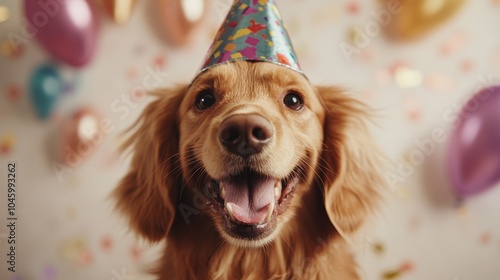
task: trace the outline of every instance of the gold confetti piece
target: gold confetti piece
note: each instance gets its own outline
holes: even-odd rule
[[[374,253],[378,255],[382,255],[385,251],[385,247],[383,243],[379,242],[375,242],[377,243],[372,244],[372,248]]]
[[[404,89],[409,88],[417,87],[421,85],[422,83],[423,78],[421,72],[410,68],[405,66],[400,66],[395,69],[395,79],[396,83],[399,87]]]
[[[15,142],[15,138],[14,134],[10,133],[8,133],[6,134],[0,138],[0,155],[6,155],[10,153],[13,150]]]
[[[401,271],[399,270],[394,270],[392,271],[388,271],[383,273],[382,278],[382,279],[387,280],[391,280],[398,279],[401,275]]]
[[[84,239],[82,238],[74,238],[74,239],[64,242],[61,246],[59,250],[60,253],[63,258],[74,261],[75,260],[80,256],[80,254],[86,250],[86,244]]]
[[[457,214],[460,218],[464,220],[468,218],[469,216],[469,211],[465,206],[461,206],[457,208]]]
[[[351,45],[355,45],[357,40],[362,33],[361,29],[355,26],[351,26],[347,31],[347,37],[348,41]]]
[[[0,6],[0,23],[2,23],[8,20],[8,19],[10,15],[9,9],[5,6]]]
[[[5,56],[8,57],[13,58],[17,58],[21,56],[24,50],[24,46],[20,44],[16,45],[13,45],[10,41],[6,40],[1,42],[0,43],[0,53]]]

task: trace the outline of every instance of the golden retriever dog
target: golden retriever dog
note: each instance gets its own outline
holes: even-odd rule
[[[358,231],[379,202],[379,188],[382,184],[381,157],[366,129],[367,108],[338,89],[330,87],[315,87],[300,73],[271,63],[240,61],[214,67],[200,74],[192,84],[155,92],[156,99],[149,104],[133,127],[130,137],[124,145],[133,152],[130,169],[114,193],[118,208],[129,220],[132,229],[151,242],[166,240],[164,252],[153,272],[161,279],[315,279],[344,280],[359,279],[357,268],[346,239]]]

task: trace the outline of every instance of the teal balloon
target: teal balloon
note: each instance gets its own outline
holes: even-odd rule
[[[63,85],[61,77],[57,69],[51,65],[43,65],[35,70],[31,78],[30,91],[35,110],[38,116],[42,119],[47,119],[51,114],[63,90]]]

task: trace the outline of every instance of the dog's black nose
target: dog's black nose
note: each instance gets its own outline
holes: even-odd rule
[[[273,136],[274,132],[273,128],[269,121],[260,115],[252,114],[241,114],[239,115],[234,115],[223,121],[219,129],[219,139],[226,149],[230,152],[241,156],[245,158],[258,153],[270,142]]]

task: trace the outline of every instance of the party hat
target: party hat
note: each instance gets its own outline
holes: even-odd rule
[[[257,61],[270,62],[279,65],[284,66],[302,73],[299,63],[287,31],[283,23],[282,18],[276,5],[274,0],[235,0],[225,20],[219,30],[208,52],[200,73],[212,67],[222,64],[237,61]]]

